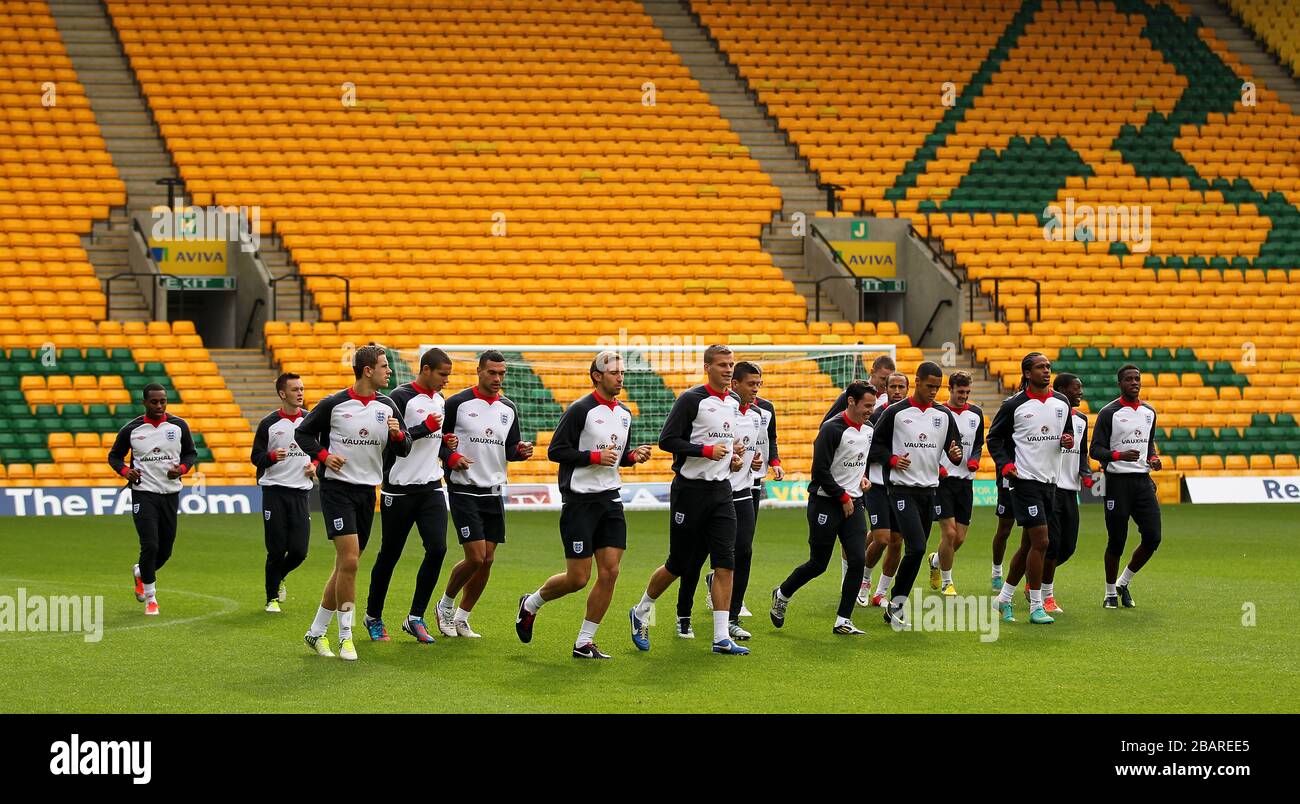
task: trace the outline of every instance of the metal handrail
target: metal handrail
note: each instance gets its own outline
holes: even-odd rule
[[[814,281],[815,305],[814,321],[820,322],[821,302],[821,287],[822,283],[833,280],[848,280],[853,282],[858,294],[859,304],[858,319],[862,320],[865,316],[865,297],[862,291],[862,277],[853,276],[831,275]]]
[[[913,340],[913,344],[920,344],[932,328],[935,320],[940,311],[945,305],[953,307],[954,303],[952,299],[944,298],[939,301],[924,329],[918,337]]]
[[[103,279],[105,290],[106,303],[105,310],[105,320],[111,320],[112,283],[116,280],[128,277],[146,276],[159,280],[152,283],[150,314],[157,319],[157,290],[164,283],[160,282],[163,278],[184,279],[179,275],[166,273],[146,272],[128,272],[117,273]]]
[[[246,348],[247,341],[253,327],[253,322],[259,307],[266,304],[265,300],[260,297],[254,299],[250,312],[250,315],[245,329],[240,348]]]
[[[299,320],[305,320],[305,276],[297,271],[274,277],[268,281],[271,291],[271,298],[270,307],[272,320],[278,320],[278,297],[275,286],[281,281],[297,279],[299,283]],[[343,281],[345,289],[345,300],[342,320],[350,322],[350,279],[345,276],[336,274],[314,273],[308,276],[315,278],[329,278]]]
[[[955,260],[950,264],[944,257],[942,252],[936,249],[927,237],[921,235],[919,231],[909,223],[908,225],[909,233],[923,243],[937,261],[951,272],[956,280],[959,288],[963,281],[962,277],[957,273],[957,268]]]
[[[1000,283],[1004,281],[1031,282],[1035,285],[1036,309],[1034,323],[1040,322],[1042,318],[1041,305],[1041,281],[1030,277],[992,277],[991,280],[994,284],[992,307],[995,321],[1005,322],[1005,314],[999,307],[1000,291]],[[974,320],[974,302],[975,294],[972,290],[968,295],[969,320]]]

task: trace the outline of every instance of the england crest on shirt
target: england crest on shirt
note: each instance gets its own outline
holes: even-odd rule
[[[375,411],[375,415],[376,421],[380,424],[384,424],[387,418],[385,410],[380,409]]]
[[[176,440],[177,434],[175,430],[169,430],[165,432],[165,437],[167,441],[172,442]]]
[[[932,418],[933,427],[937,429],[942,426],[942,417],[938,416]]]
[[[509,421],[508,415],[504,413],[500,413],[500,421],[503,426],[508,425]]]

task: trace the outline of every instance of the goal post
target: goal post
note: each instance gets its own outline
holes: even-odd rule
[[[597,343],[588,344],[493,344],[475,343],[425,344],[414,350],[389,350],[394,371],[391,386],[410,381],[418,372],[420,356],[430,348],[439,347],[454,361],[451,381],[444,392],[447,396],[475,384],[478,356],[487,349],[501,352],[507,362],[503,393],[517,406],[523,438],[534,442],[537,449],[531,461],[510,463],[508,503],[514,507],[551,508],[559,506],[556,465],[545,459],[545,452],[561,414],[572,402],[593,390],[588,373],[592,359],[602,350],[614,350],[624,357],[625,379],[621,399],[633,413],[630,443],[654,445],[653,458],[645,464],[623,470],[624,499],[629,509],[667,508],[667,484],[672,480],[671,456],[657,449],[658,434],[678,394],[704,381],[703,354],[708,345]],[[778,484],[769,473],[765,505],[803,505],[811,460],[811,446],[826,410],[852,378],[867,378],[871,364],[879,354],[896,358],[897,346],[886,344],[730,344],[735,360],[756,363],[764,374],[761,395],[772,402],[776,410],[779,450],[786,479]]]

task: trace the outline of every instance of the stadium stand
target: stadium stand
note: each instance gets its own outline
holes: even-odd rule
[[[278,365],[304,375],[311,401],[352,381],[339,350],[374,340],[406,352],[435,337],[443,342],[590,343],[595,336],[583,333],[594,305],[608,310],[611,331],[650,335],[670,324],[673,332],[713,340],[728,340],[734,318],[683,317],[683,310],[750,310],[750,331],[787,343],[854,342],[876,328],[807,327],[805,302],[760,248],[759,230],[780,206],[779,195],[637,2],[611,1],[419,5],[352,0],[306,9],[294,2],[224,3],[204,21],[174,15],[166,4],[110,0],[108,8],[162,132],[196,203],[261,204],[264,224],[284,239],[322,313],[323,322],[268,322],[265,335]],[[571,378],[515,368],[506,393],[551,411],[524,425],[542,443],[560,412],[580,391]],[[552,482],[553,468],[536,460],[512,469],[512,479]],[[668,459],[660,455],[637,479],[668,479]],[[237,73],[254,103],[227,96],[225,87]],[[341,283],[323,273],[349,277],[348,319]],[[345,81],[356,88],[355,105],[344,103]],[[654,105],[644,105],[646,82],[654,82]],[[811,440],[811,432],[790,431],[791,441]],[[370,57],[378,41],[385,42],[384,59]],[[911,343],[894,328],[892,336],[907,350]],[[645,422],[641,433],[657,432],[658,422]],[[919,350],[899,357],[917,363]]]
[[[190,420],[210,482],[244,482],[252,477],[243,454],[236,472],[212,464],[216,444],[244,444],[247,427],[215,367],[190,323],[104,321],[105,298],[81,239],[114,208],[126,204],[125,191],[45,2],[0,2],[0,75],[8,87],[0,96],[0,411],[0,485],[120,485],[106,463],[107,450],[121,425],[140,413],[139,391],[147,382],[160,381],[172,391],[170,411]]]
[[[1259,86],[1256,106],[1242,106],[1242,84],[1251,74],[1207,29],[1196,27],[1180,3],[977,2],[831,3],[827,14],[789,14],[784,7],[711,0],[696,0],[692,6],[757,94],[824,178],[844,186],[840,200],[849,211],[909,218],[954,253],[967,278],[998,300],[999,322],[963,324],[963,344],[1009,392],[1020,376],[1019,357],[1040,348],[1056,361],[1056,369],[1085,375],[1092,410],[1114,392],[1114,368],[1128,358],[1146,365],[1148,397],[1162,409],[1167,450],[1185,471],[1239,474],[1295,464],[1296,406],[1283,377],[1295,369],[1297,298],[1300,288],[1300,166],[1295,158],[1300,121],[1267,87]],[[1131,231],[1116,233],[1077,227],[1048,240],[1046,207],[1068,200],[1080,208],[1151,208],[1150,242],[1137,246]]]
[[[1231,10],[1245,25],[1251,31],[1265,43],[1268,51],[1294,76],[1300,76],[1300,5],[1293,0],[1228,0],[1227,5]]]

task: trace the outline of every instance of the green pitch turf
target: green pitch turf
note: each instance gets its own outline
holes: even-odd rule
[[[392,642],[371,644],[357,620],[358,663],[317,658],[301,642],[334,556],[315,516],[311,556],[288,580],[289,598],[281,615],[262,612],[262,524],[258,515],[182,517],[178,547],[159,579],[160,618],[145,618],[127,583],[138,545],[129,517],[8,518],[0,522],[0,595],[104,595],[103,640],[87,644],[79,634],[0,633],[0,711],[9,712],[990,712],[1294,712],[1300,687],[1300,656],[1296,633],[1296,506],[1189,506],[1164,508],[1165,545],[1132,585],[1138,609],[1102,610],[1104,529],[1099,507],[1085,506],[1079,552],[1057,575],[1057,598],[1066,611],[1053,626],[1030,626],[1023,598],[1015,600],[1019,622],[1001,626],[996,641],[984,642],[973,632],[895,633],[882,623],[879,609],[858,609],[854,618],[866,637],[832,635],[839,562],[795,596],[784,629],[776,631],[766,617],[770,591],[806,554],[806,523],[802,509],[762,512],[748,603],[753,612],[749,657],[714,656],[709,651],[710,620],[698,592],[694,641],[676,639],[671,624],[676,585],[661,600],[650,653],[637,652],[629,640],[627,613],[666,551],[666,512],[629,512],[630,544],[613,604],[596,639],[613,661],[574,661],[569,652],[582,617],[585,593],[550,603],[539,614],[533,643],[523,646],[512,631],[517,599],[563,566],[554,513],[513,513],[487,590],[472,619],[483,640],[438,638],[436,645],[420,645],[399,631],[418,559],[414,535],[395,575],[386,610]],[[971,536],[957,558],[955,582],[962,595],[988,595],[992,511],[978,508]],[[379,533],[377,516],[375,541],[363,559],[358,585],[362,608]],[[452,545],[442,579],[461,551]],[[917,588],[931,595],[924,568]]]

